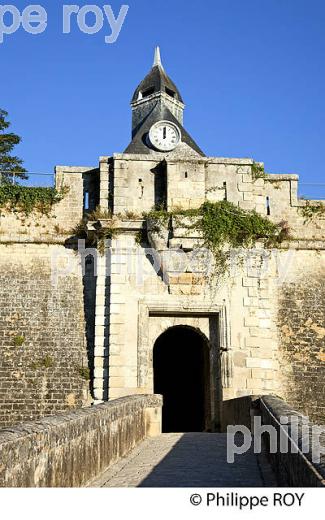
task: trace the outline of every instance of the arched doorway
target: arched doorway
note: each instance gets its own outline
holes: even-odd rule
[[[153,358],[154,376],[154,391],[158,394],[162,394],[164,399],[163,412],[163,432],[195,432],[208,430],[210,426],[210,377],[209,348],[207,340],[201,333],[190,327],[182,326],[176,326],[165,331],[157,340],[154,346]]]

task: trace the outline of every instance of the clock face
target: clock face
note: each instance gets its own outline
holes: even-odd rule
[[[177,126],[170,122],[166,121],[160,121],[152,126],[150,130],[149,135],[150,142],[157,150],[164,151],[170,151],[174,149],[179,143],[181,139],[180,131]]]

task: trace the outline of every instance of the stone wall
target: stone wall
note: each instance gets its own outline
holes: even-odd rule
[[[323,267],[323,253],[312,250],[298,249],[265,251],[261,244],[256,249],[234,254],[232,271],[214,284],[202,283],[194,284],[194,275],[188,272],[180,274],[169,272],[167,277],[157,276],[157,268],[149,260],[145,248],[135,244],[134,235],[141,226],[141,222],[123,223],[123,233],[113,240],[107,253],[107,266],[98,282],[99,298],[107,303],[105,309],[98,307],[98,319],[96,359],[96,385],[99,390],[98,399],[103,393],[103,384],[109,389],[109,396],[114,398],[141,392],[150,393],[153,388],[152,352],[156,339],[168,328],[181,325],[188,326],[205,334],[209,341],[213,383],[215,396],[219,394],[221,384],[223,400],[248,395],[271,392],[283,397],[301,409],[304,404],[313,418],[317,408],[321,412],[320,403],[324,402],[324,383],[325,373],[322,358],[322,337],[324,322],[323,303],[324,297],[319,288],[317,297],[314,292],[324,278]],[[301,290],[301,298],[305,298],[309,316],[314,315],[303,339],[302,333],[305,320],[304,312],[296,313],[294,296],[290,304],[283,302],[283,309],[292,316],[288,319],[281,309],[281,299],[285,297],[286,287],[292,284]],[[298,342],[291,331],[289,336],[294,344],[295,355],[291,354],[283,338],[283,326],[288,327],[292,319],[295,323],[295,328],[301,337]],[[211,337],[211,323],[219,327],[217,337]],[[217,425],[221,419],[218,415],[219,401],[212,422]],[[104,298],[107,271],[109,275],[108,297]],[[310,273],[306,282],[307,265]],[[187,231],[187,243],[191,240]]]
[[[317,426],[310,423],[306,423],[303,416],[294,410],[284,401],[273,396],[262,396],[257,403],[263,426],[272,427],[272,436],[276,431],[276,453],[272,453],[270,446],[270,441],[271,437],[268,433],[264,433],[263,437],[270,461],[277,478],[278,484],[285,487],[325,487],[325,457],[321,454],[322,448],[316,447],[318,445],[324,446],[323,441],[320,435],[324,436],[324,430],[321,431]],[[284,448],[285,444],[280,438],[288,440],[287,448]],[[282,423],[282,418],[286,418],[286,422]]]
[[[0,340],[11,351],[0,356],[3,369],[0,384],[3,405],[8,405],[7,422],[56,412],[70,406],[80,406],[87,401],[82,389],[88,385],[76,373],[76,367],[84,376],[89,367],[94,398],[98,400],[153,391],[152,350],[157,337],[169,327],[183,324],[200,330],[209,340],[215,369],[211,376],[219,388],[214,391],[225,400],[260,393],[274,392],[309,413],[312,418],[319,418],[320,402],[324,402],[324,351],[322,343],[324,327],[324,275],[325,221],[322,215],[307,221],[301,210],[307,203],[298,199],[298,177],[294,175],[266,175],[256,179],[253,174],[253,161],[249,159],[200,158],[164,159],[160,156],[115,155],[111,157],[101,157],[99,169],[87,167],[56,167],[56,187],[67,186],[70,190],[48,217],[33,214],[26,218],[16,213],[1,212],[0,221],[0,242],[2,250],[2,300],[10,303],[1,311],[3,318]],[[168,266],[168,254],[178,248],[186,260],[201,239],[174,219],[156,244],[152,231],[140,245],[136,239],[146,226],[142,213],[163,202],[168,209],[197,207],[205,200],[216,201],[225,199],[246,210],[253,209],[277,223],[285,219],[292,231],[293,240],[283,244],[282,249],[269,252],[260,241],[254,249],[233,252],[233,271],[217,280],[208,279],[188,266],[182,271]],[[72,251],[74,229],[83,217],[85,193],[91,210],[99,203],[102,210],[112,210],[119,218],[117,235],[108,245],[105,256],[98,258],[97,277],[93,273],[94,266],[87,261],[84,279],[79,268],[79,260]],[[55,250],[70,265],[62,270],[57,288],[51,286],[51,259]],[[37,367],[48,357],[58,359],[56,372],[47,367],[30,372],[31,365]],[[25,347],[13,348],[14,337],[22,335],[20,328],[26,336]],[[209,320],[221,327],[217,335],[207,330]],[[155,261],[163,261],[164,268],[156,270]],[[99,222],[91,225],[104,227],[111,222]],[[155,258],[146,249],[153,246]],[[17,288],[13,294],[8,284]],[[214,417],[213,422],[217,424],[221,418]],[[20,326],[20,313],[25,320]]]
[[[77,253],[68,244],[84,214],[84,193],[88,193],[89,210],[94,209],[99,201],[99,181],[98,170],[88,167],[63,167],[56,167],[55,185],[57,189],[68,188],[61,202],[54,204],[49,216],[36,211],[28,215],[16,210],[11,212],[1,207],[0,218],[0,427],[85,406],[90,402],[89,378],[92,374],[94,331],[94,304],[96,279],[93,275],[93,267],[83,260],[83,266]]]
[[[325,215],[306,221],[302,211],[308,202],[298,198],[298,176],[293,174],[288,175],[262,174],[257,179],[253,172],[254,161],[250,159],[230,159],[213,157],[207,158],[180,157],[176,159],[169,159],[159,155],[143,155],[115,154],[111,157],[101,157],[100,162],[101,166],[100,183],[102,209],[112,208],[115,214],[123,214],[130,212],[141,216],[142,212],[148,212],[163,199],[169,210],[180,208],[185,209],[199,207],[205,200],[216,201],[225,199],[246,210],[254,210],[276,222],[287,221],[294,238],[301,240],[325,240]]]
[[[99,396],[103,395],[105,384],[111,397],[151,391],[153,387],[152,351],[157,335],[169,326],[185,324],[205,333],[205,324],[199,313],[215,316],[222,309],[227,336],[220,348],[221,339],[211,346],[211,355],[220,358],[220,370],[213,374],[214,381],[222,381],[223,400],[273,391],[318,420],[323,414],[325,372],[322,340],[324,325],[324,289],[325,215],[307,219],[303,207],[310,203],[298,198],[298,176],[266,174],[254,171],[254,162],[248,159],[202,158],[167,158],[163,163],[161,157],[121,154],[105,160],[110,164],[109,179],[104,175],[105,184],[111,186],[112,208],[116,214],[125,215],[118,237],[113,240],[107,254],[107,268],[104,275],[110,274],[105,309],[97,307],[98,319],[96,361],[98,367],[95,377]],[[200,240],[173,221],[156,239],[149,232],[147,244],[135,244],[135,235],[146,223],[140,220],[142,212],[150,210],[159,200],[164,200],[167,209],[199,207],[204,200],[217,201],[225,199],[246,210],[254,210],[276,223],[286,222],[291,232],[291,240],[272,252],[264,249],[263,243],[257,243],[255,250],[233,251],[233,271],[222,279],[210,282],[187,267],[183,272],[167,268],[165,260],[173,249],[180,248],[185,258]],[[155,259],[150,262],[145,249],[149,245],[164,255],[165,273],[155,271]],[[104,317],[108,325],[106,338],[103,331]],[[153,333],[155,319],[159,321],[159,328]],[[98,284],[103,293],[104,278]],[[152,310],[159,307],[157,319]],[[101,200],[109,207],[108,197]]]
[[[6,208],[1,208],[0,215],[0,243],[14,243],[18,242],[33,243],[64,243],[67,237],[71,236],[83,217],[84,213],[84,192],[88,191],[89,195],[90,209],[94,209],[94,207],[99,200],[98,193],[99,180],[97,170],[86,167],[63,167],[56,167],[55,186],[59,192],[62,188],[66,189],[66,193],[61,201],[53,205],[52,210],[46,215],[34,211],[29,216],[18,210],[12,211],[7,211]]]
[[[279,485],[286,487],[325,487],[325,458],[323,452],[324,428],[307,421],[303,415],[293,409],[290,405],[280,398],[269,395],[255,395],[229,400],[223,403],[223,412],[222,431],[227,432],[228,425],[244,426],[250,430],[254,436],[251,440],[257,448],[260,439],[259,432],[261,432],[262,441],[261,445],[262,453],[269,459]]]
[[[289,252],[284,255],[283,262],[288,262],[288,267],[285,278],[279,288],[278,296],[279,300],[278,319],[280,360],[282,377],[282,394],[285,399],[299,410],[309,416],[311,420],[325,424],[325,265],[325,251],[299,251],[293,256]]]
[[[88,402],[89,397],[88,393],[87,368],[88,367],[82,278],[79,260],[74,252],[59,245],[21,244],[0,245],[0,427],[83,406]],[[63,261],[69,264],[68,272],[64,266],[58,266]],[[56,278],[55,273],[56,266],[59,270]]]
[[[178,285],[172,288],[170,279],[175,280],[171,273],[163,280],[157,273],[157,265],[153,266],[147,249],[134,243],[134,235],[142,226],[141,222],[128,222],[122,234],[112,241],[104,259],[107,263],[97,281],[98,296],[96,310],[97,322],[95,344],[95,385],[97,398],[101,399],[103,395],[103,383],[109,390],[109,396],[113,398],[139,393],[151,393],[153,388],[152,352],[157,337],[171,327],[185,325],[201,332],[209,340],[212,386],[216,404],[212,424],[218,424],[220,420],[219,414],[221,385],[224,399],[264,392],[279,392],[276,316],[276,260],[271,253],[265,254],[262,248],[250,252],[247,263],[236,262],[233,274],[216,281],[214,285],[202,284],[192,287],[194,276],[190,273],[185,273],[178,277]]]
[[[224,401],[222,407],[222,412],[221,431],[226,433],[229,425],[237,426],[242,425],[252,431],[252,427],[253,409],[255,407],[255,403],[259,401],[259,396],[250,395]]]
[[[162,402],[160,396],[135,396],[88,408],[67,414],[26,423],[24,425],[0,431],[0,487],[77,487],[85,485],[118,459],[124,456],[146,437],[159,435],[161,431],[161,410]]]

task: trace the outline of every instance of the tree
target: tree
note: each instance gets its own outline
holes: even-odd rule
[[[4,110],[0,109],[0,176],[0,180],[7,181],[15,176],[23,179],[27,179],[26,171],[23,167],[23,162],[20,158],[10,155],[15,146],[21,142],[21,138],[17,135],[13,133],[8,133],[4,132],[10,127],[10,123],[7,119],[8,113]]]

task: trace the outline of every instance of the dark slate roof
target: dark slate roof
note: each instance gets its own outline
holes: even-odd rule
[[[142,93],[151,89],[153,89],[153,93],[166,92],[166,88],[172,90],[175,94],[175,99],[183,103],[183,100],[179,91],[177,87],[169,77],[164,70],[162,66],[156,64],[145,78],[140,84],[135,91],[131,103],[138,101],[140,92]]]
[[[165,120],[170,121],[177,125],[181,132],[182,142],[186,144],[200,155],[204,157],[205,155],[188,133],[161,100],[158,100],[156,104],[143,123],[124,152],[124,153],[137,154],[146,154],[151,153],[151,149],[146,144],[149,131],[152,125],[159,121]]]

